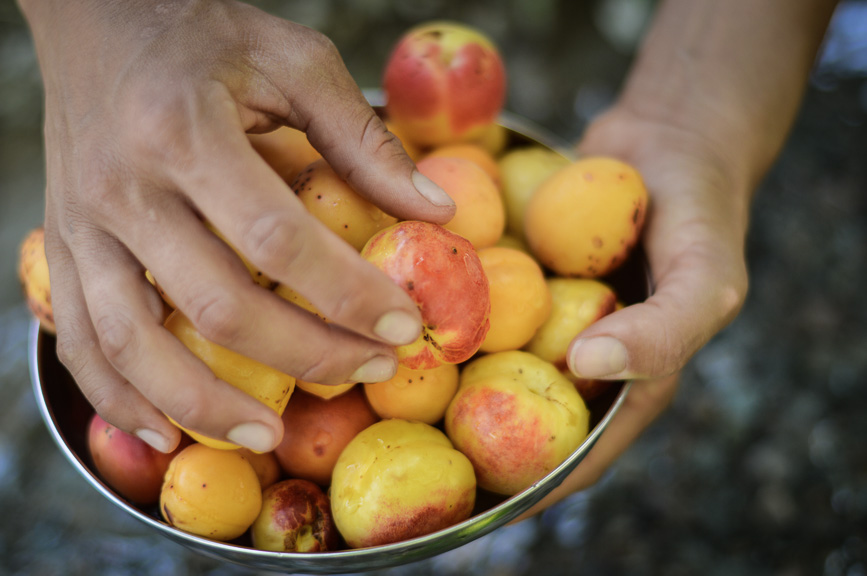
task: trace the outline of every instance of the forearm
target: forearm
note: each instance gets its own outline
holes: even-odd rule
[[[729,166],[745,190],[752,190],[778,153],[798,110],[808,76],[836,2],[830,0],[663,0],[622,94],[620,105],[644,120],[656,121],[694,133],[707,140]]]

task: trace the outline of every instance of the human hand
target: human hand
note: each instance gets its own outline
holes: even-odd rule
[[[688,130],[639,117],[624,108],[615,108],[593,123],[579,146],[579,155],[607,155],[622,159],[640,170],[650,194],[649,210],[642,241],[651,274],[653,291],[646,301],[623,308],[595,322],[571,343],[568,358],[569,369],[582,378],[636,379],[621,408],[586,458],[560,486],[522,517],[532,515],[576,491],[594,484],[619,456],[662,413],[675,395],[680,370],[694,353],[738,314],[748,290],[744,251],[750,192],[748,185],[714,143]]]
[[[21,0],[33,31],[45,82],[47,182],[45,230],[57,329],[57,353],[101,417],[166,452],[176,447],[181,435],[165,414],[186,428],[265,452],[279,443],[283,427],[279,415],[216,377],[163,327],[161,298],[143,276],[146,268],[206,338],[304,380],[326,383],[387,380],[397,367],[392,345],[413,341],[422,327],[419,312],[409,296],[307,213],[289,188],[251,148],[245,132],[264,132],[285,124],[305,131],[311,143],[356,190],[394,216],[444,223],[452,217],[455,205],[442,191],[415,171],[415,166],[365,101],[333,45],[319,33],[237,2],[225,1],[149,3],[94,0],[72,3]],[[254,284],[238,256],[203,225],[204,217],[261,271],[305,296],[332,322],[327,324]]]

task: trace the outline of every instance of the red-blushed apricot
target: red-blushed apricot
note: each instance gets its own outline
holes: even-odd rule
[[[339,545],[339,533],[333,520],[328,497],[318,485],[304,479],[286,479],[264,490],[261,512],[250,529],[252,544],[256,549],[280,552],[297,552],[304,553],[323,552],[336,549]]]
[[[296,391],[283,414],[284,430],[283,439],[274,452],[284,472],[290,477],[306,479],[323,486],[330,484],[333,467],[340,453],[353,437],[362,430],[380,419],[368,404],[361,387],[356,387],[341,395],[327,400],[302,391]]]
[[[467,519],[475,506],[476,482],[472,465],[466,457],[454,448],[448,438],[438,429],[423,423],[397,419],[381,420],[361,432],[348,444],[335,465],[330,491],[332,510],[336,525],[349,547],[356,548],[383,545],[423,536]]]
[[[490,328],[480,348],[481,352],[496,352],[519,349],[530,340],[551,312],[551,296],[542,270],[533,258],[524,252],[509,248],[495,246],[479,250],[479,257],[489,282],[491,302]]]
[[[457,449],[468,457],[474,467],[479,487],[503,495],[517,494],[542,478],[563,462],[586,438],[589,426],[589,412],[573,385],[556,367],[527,352],[507,351],[482,356],[467,365],[462,372],[460,386],[446,413],[445,431]]]
[[[295,388],[295,378],[257,361],[205,339],[181,311],[175,310],[165,322],[165,327],[187,347],[191,352],[208,366],[216,377],[228,383],[263,403],[278,414],[282,414]],[[222,440],[216,439],[182,428],[196,440],[211,447],[223,449],[237,449],[238,445]]]
[[[30,310],[39,322],[42,329],[51,334],[56,332],[54,321],[49,271],[44,244],[44,230],[41,226],[31,230],[24,238],[19,248],[18,275]]]
[[[375,383],[364,383],[364,390],[368,400],[376,413],[383,419],[394,418],[419,421],[429,424],[435,424],[443,418],[446,409],[457,389],[459,376],[457,364],[443,364],[435,368],[424,370],[413,370],[399,365],[395,376],[388,381]]]
[[[163,518],[168,524],[186,532],[221,541],[234,540],[248,530],[259,514],[262,502],[262,492],[256,472],[248,460],[236,450],[219,450],[197,442],[183,449],[172,461],[166,473],[160,497],[160,511]]]
[[[561,276],[603,277],[621,265],[637,242],[644,223],[648,200],[648,194],[640,174],[635,168],[617,159],[604,157],[589,157],[577,161],[559,170],[538,186],[528,204],[524,223],[526,237],[533,253],[542,264]]]
[[[417,165],[419,171],[445,190],[456,204],[456,214],[444,227],[468,239],[477,250],[486,247],[495,245],[502,235],[505,227],[505,211],[500,193],[493,181],[476,163],[464,158],[429,156],[420,161]]]
[[[151,505],[158,502],[164,476],[174,456],[191,443],[191,439],[184,434],[178,447],[172,453],[161,453],[136,436],[125,432],[106,422],[97,414],[93,414],[88,427],[88,450],[97,473],[114,491],[134,504]]]
[[[253,147],[265,161],[287,184],[291,184],[304,167],[321,157],[321,154],[310,144],[304,132],[285,126],[268,133],[260,134],[249,134],[248,137]]]
[[[360,254],[380,269],[408,294],[419,307],[423,323],[422,332],[415,342],[395,348],[399,363],[411,369],[433,368],[443,363],[461,363],[477,352],[489,328],[490,297],[488,283],[476,251],[468,240],[438,225],[419,221],[403,221],[374,235]]]
[[[348,183],[339,177],[324,159],[320,159],[307,166],[292,183],[293,190],[309,212],[333,232],[359,251],[373,234],[397,222],[397,218],[387,214],[379,208],[356,193]]]
[[[459,23],[438,21],[421,25],[410,30],[399,40],[386,64],[383,79],[387,115],[406,139],[421,147],[431,147],[480,137],[489,126],[496,121],[505,101],[506,83],[505,67],[498,49],[488,37],[478,30]]]
[[[435,148],[428,153],[424,158],[437,157],[448,157],[463,158],[477,164],[491,179],[499,190],[501,178],[499,166],[497,160],[484,148],[481,145],[473,143],[458,143]]]

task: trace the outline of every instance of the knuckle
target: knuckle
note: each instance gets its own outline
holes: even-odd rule
[[[171,405],[167,407],[166,412],[171,418],[181,426],[188,429],[199,431],[205,431],[207,428],[208,420],[207,416],[209,412],[207,408],[207,404],[198,392],[191,387],[187,387],[183,393],[177,394],[173,397]]]
[[[114,365],[119,368],[130,364],[137,354],[138,344],[133,324],[127,316],[118,312],[99,313],[94,325],[101,348],[107,359]]]
[[[333,372],[331,363],[327,354],[320,352],[314,356],[306,358],[307,366],[296,377],[300,380],[306,382],[322,384],[338,384],[344,381],[336,378]]]
[[[275,214],[271,213],[260,217],[254,221],[244,236],[247,249],[247,256],[255,263],[273,276],[279,276],[289,269],[293,263],[301,260],[305,251],[309,248],[309,244],[304,242],[305,235],[299,230],[300,222],[287,217],[283,214]]]
[[[221,344],[229,344],[238,340],[244,332],[244,308],[241,298],[227,291],[221,290],[208,295],[194,299],[188,309],[189,318],[198,331],[208,340]]]
[[[68,331],[58,326],[56,345],[56,354],[59,360],[67,369],[76,380],[79,380],[79,375],[83,372],[88,361],[90,345],[82,339],[69,334]]]

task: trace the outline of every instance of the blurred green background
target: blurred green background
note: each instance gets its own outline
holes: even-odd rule
[[[867,1],[842,2],[791,138],[757,195],[748,249],[752,289],[741,316],[699,353],[685,370],[680,393],[671,408],[594,488],[578,494],[542,515],[425,562],[392,570],[392,574],[549,574],[867,576],[867,388],[867,132]],[[153,534],[102,499],[59,454],[40,419],[30,389],[26,355],[28,318],[15,273],[18,242],[42,220],[44,179],[41,84],[31,39],[13,1],[0,0],[0,575],[249,574],[246,569],[202,557]],[[265,10],[319,29],[333,39],[361,87],[377,87],[387,53],[399,35],[414,23],[440,17],[466,22],[488,32],[502,48],[509,75],[508,108],[566,139],[577,140],[587,122],[615,97],[653,5],[650,0],[510,0],[506,1],[388,0],[255,1]]]

